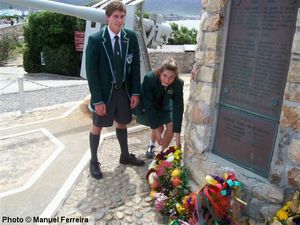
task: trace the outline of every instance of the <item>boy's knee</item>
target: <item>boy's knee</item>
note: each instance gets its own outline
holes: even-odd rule
[[[117,122],[116,128],[121,129],[126,129],[127,127],[127,125],[126,124],[122,124]]]
[[[98,127],[93,124],[90,132],[95,135],[99,135],[101,133],[102,127]]]

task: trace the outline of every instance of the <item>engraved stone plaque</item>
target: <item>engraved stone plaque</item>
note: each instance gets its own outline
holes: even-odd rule
[[[284,92],[290,60],[292,42],[294,35],[297,12],[300,5],[300,0],[286,1],[288,0],[240,0],[238,1],[232,1],[229,21],[227,43],[226,43],[220,103],[227,104],[269,117],[275,120],[279,120]]]
[[[271,159],[273,150],[273,145],[278,125],[272,121],[267,119],[258,118],[247,113],[224,106],[220,108],[218,121],[218,125],[216,133],[216,140],[214,148],[214,153],[220,156],[236,163],[263,176],[266,176],[269,169]]]
[[[289,67],[293,38],[295,33],[297,12],[300,5],[300,0],[231,0],[227,18],[227,34],[225,46],[224,59],[222,70],[222,79],[218,109],[219,113],[213,149],[214,153],[263,176],[267,177],[272,157],[281,111],[283,98]]]

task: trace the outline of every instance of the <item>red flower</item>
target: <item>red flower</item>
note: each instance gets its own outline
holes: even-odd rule
[[[158,180],[156,179],[154,179],[154,181],[151,187],[152,190],[158,190],[160,187],[161,186]]]
[[[169,162],[165,160],[161,162],[161,165],[166,168],[171,168],[172,166],[173,165]]]
[[[180,185],[181,181],[179,177],[176,177],[171,180],[173,181],[171,181],[173,186],[176,187]]]
[[[164,175],[166,171],[166,169],[173,167],[171,166],[173,165],[169,162],[164,160],[165,161],[160,161],[162,162],[158,165],[157,170],[157,175],[160,176]]]

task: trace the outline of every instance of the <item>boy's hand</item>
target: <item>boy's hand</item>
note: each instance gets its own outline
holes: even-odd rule
[[[130,102],[130,106],[132,110],[134,108],[138,105],[139,101],[139,96],[131,96]]]
[[[95,105],[95,111],[97,115],[102,116],[106,116],[106,105],[103,103]]]

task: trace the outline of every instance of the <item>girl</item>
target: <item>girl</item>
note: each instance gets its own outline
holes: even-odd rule
[[[162,150],[168,147],[175,133],[175,141],[177,146],[181,146],[180,136],[184,106],[183,101],[183,87],[184,83],[183,80],[178,77],[178,66],[174,59],[166,59],[159,68],[146,74],[143,81],[141,89],[141,102],[139,106],[139,113],[137,113],[137,122],[147,126],[150,126],[152,130],[149,145],[146,152],[146,158],[153,158],[155,155],[154,150],[156,141],[161,146]]]

